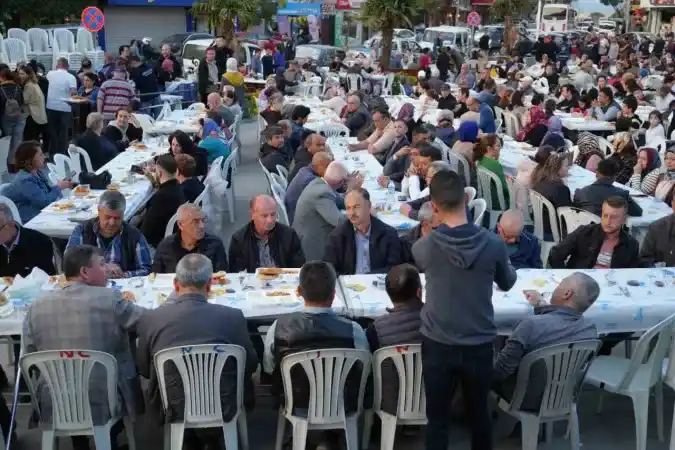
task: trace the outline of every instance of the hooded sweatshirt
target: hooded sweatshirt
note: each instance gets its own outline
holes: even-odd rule
[[[516,271],[511,265],[505,243],[495,234],[470,223],[451,228],[443,224],[427,236],[419,240],[413,247],[413,255],[417,265],[426,277],[426,302],[422,312],[422,322],[421,333],[428,338],[447,345],[473,346],[491,343],[497,334],[492,301],[494,281],[502,291],[507,291],[513,287],[517,278]]]

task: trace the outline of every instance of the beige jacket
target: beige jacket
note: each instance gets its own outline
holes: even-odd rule
[[[377,129],[367,138],[367,142],[373,145],[377,150],[372,153],[378,154],[384,152],[389,149],[394,142],[396,138],[393,125],[394,121],[392,119],[387,126],[382,130]]]
[[[28,111],[30,115],[36,123],[41,125],[47,123],[47,118],[45,106],[45,99],[42,91],[36,83],[29,82],[24,85],[23,90],[24,104],[28,107]]]

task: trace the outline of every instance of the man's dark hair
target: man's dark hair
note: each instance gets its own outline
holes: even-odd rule
[[[622,116],[616,120],[615,130],[618,132],[625,132],[630,131],[630,130],[632,126],[632,118],[630,117]]]
[[[531,100],[531,104],[535,106],[538,105],[544,101],[544,97],[543,95],[539,93],[535,93],[532,98]]]
[[[362,197],[364,199],[369,202],[370,202],[370,195],[367,189],[366,189],[362,187],[357,187],[359,188],[355,188],[349,189],[345,195],[345,196],[351,192],[359,193]]]
[[[335,291],[337,277],[334,268],[327,261],[307,261],[300,270],[299,279],[299,294],[307,301],[313,303],[329,303],[333,300]]]
[[[418,270],[412,264],[401,264],[391,268],[387,274],[385,280],[385,290],[393,303],[403,303],[418,298],[418,292],[421,288],[421,282]]]
[[[412,136],[415,136],[423,134],[428,134],[431,132],[430,131],[421,125],[417,125],[412,131]]]
[[[432,202],[440,209],[444,211],[451,211],[460,208],[464,208],[465,198],[464,188],[461,177],[454,171],[441,171],[435,173],[430,184],[430,197]]]
[[[614,179],[617,175],[619,171],[619,167],[616,161],[612,159],[604,159],[599,162],[597,166],[596,172],[602,176],[602,177]]]
[[[175,175],[177,169],[177,165],[173,155],[168,153],[161,155],[157,158],[156,164],[169,174]]]
[[[383,119],[391,118],[391,115],[389,111],[384,109],[378,108],[374,108],[372,115],[379,113]]]
[[[270,139],[271,137],[283,135],[283,130],[280,126],[276,125],[270,125],[265,128],[264,133],[266,139]]]
[[[441,150],[434,146],[429,144],[424,143],[418,147],[420,151],[420,157],[430,158],[432,162],[434,161],[438,161],[442,160],[442,154]]]
[[[63,270],[66,278],[71,278],[79,276],[82,268],[91,267],[93,256],[102,256],[101,250],[91,245],[77,245],[67,249],[64,254],[63,261]]]
[[[490,91],[495,89],[496,87],[496,83],[494,79],[490,78],[489,78],[487,79],[486,79],[483,85],[483,90],[488,90]]]
[[[638,106],[638,102],[636,98],[634,96],[630,95],[624,98],[623,102],[624,106],[625,106],[630,109],[633,113],[637,110]]]
[[[460,95],[464,96],[465,97],[469,97],[470,95],[470,90],[467,88],[461,88],[460,91]]]
[[[604,200],[603,204],[607,204],[609,206],[616,209],[623,208],[621,209],[627,210],[627,201],[622,197],[616,196],[612,196]]]
[[[310,110],[307,106],[303,105],[299,105],[294,108],[291,116],[291,120],[296,121],[298,120],[307,118],[310,114]]]
[[[613,93],[612,89],[608,86],[605,86],[599,91],[606,95],[609,98],[610,102],[613,101]]]
[[[120,56],[125,49],[129,49],[131,47],[128,45],[121,45],[118,50],[118,54],[120,54]]]

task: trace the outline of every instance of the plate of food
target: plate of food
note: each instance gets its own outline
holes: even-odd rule
[[[59,287],[64,288],[67,283],[67,281],[65,275],[61,274],[62,275],[55,275],[49,276],[48,283],[54,287]]]
[[[3,277],[2,278],[2,283],[6,286],[8,287],[12,285],[14,280],[14,277],[9,276],[5,276]]]
[[[136,150],[146,150],[148,149],[147,145],[146,145],[142,143],[135,143],[130,146]]]
[[[356,292],[361,292],[367,289],[366,286],[363,285],[358,283],[347,283],[349,284],[345,284],[345,287]]]
[[[69,201],[61,201],[63,202],[58,202],[51,205],[46,208],[47,211],[52,212],[68,212],[75,209],[75,205],[73,202]]]
[[[132,303],[136,303],[137,299],[134,293],[130,291],[122,291],[121,293],[122,299],[128,302]]]
[[[247,293],[247,297],[252,305],[260,307],[289,306],[294,306],[299,305],[300,301],[291,290],[286,291],[284,290],[274,290],[272,291],[256,291]]]
[[[83,184],[76,186],[73,190],[73,194],[78,197],[82,197],[87,196],[90,192],[90,186],[88,185]]]
[[[263,280],[272,280],[278,278],[284,271],[280,268],[258,268],[257,275],[258,279]]]
[[[158,305],[161,305],[165,303],[168,298],[169,295],[165,293],[158,293],[157,296],[157,301]]]
[[[224,271],[220,271],[218,272],[213,274],[212,277],[212,284],[217,285],[226,285],[230,283],[230,280],[226,278],[227,273]]]
[[[107,185],[106,189],[108,190],[115,191],[119,191],[121,187],[119,183],[112,183],[108,185]]]

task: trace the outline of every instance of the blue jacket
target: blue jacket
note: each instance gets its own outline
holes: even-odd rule
[[[516,244],[507,244],[507,249],[512,266],[516,269],[523,269],[528,268],[535,269],[539,269],[543,268],[541,257],[541,250],[538,238],[523,230]],[[498,233],[496,227],[494,231],[497,235]]]
[[[489,105],[485,103],[480,103],[479,112],[479,129],[483,131],[486,134],[494,134],[496,131],[496,125],[494,115]]]
[[[34,174],[21,170],[17,174],[9,187],[5,191],[5,196],[12,200],[17,207],[22,221],[25,224],[40,213],[42,209],[61,197],[61,190],[56,186],[51,185],[47,177],[41,172]]]

